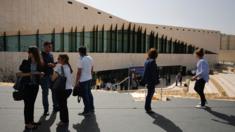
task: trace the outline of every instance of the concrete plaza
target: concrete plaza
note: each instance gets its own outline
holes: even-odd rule
[[[83,106],[82,103],[78,104],[76,98],[72,96],[69,99],[69,109],[70,123],[68,128],[57,128],[56,122],[57,124],[59,121],[59,113],[50,115],[46,118],[42,116],[43,110],[41,99],[41,91],[40,89],[35,106],[35,121],[41,120],[42,124],[35,132],[68,132],[66,131],[74,132],[161,132],[165,131],[170,132],[182,132],[180,131],[189,132],[233,132],[235,129],[235,102],[229,101],[222,101],[208,100],[210,108],[205,110],[201,109],[197,109],[193,107],[200,100],[192,99],[183,99],[171,98],[171,101],[165,102],[157,101],[153,102],[153,109],[156,113],[151,115],[146,114],[143,108],[145,102],[135,102],[130,94],[126,93],[109,92],[101,91],[93,91],[95,100],[96,111],[94,115],[86,117],[80,116],[77,114],[82,111]],[[13,101],[12,94],[13,89],[8,86],[0,86],[0,132],[20,132],[24,131],[24,126],[23,109],[24,105],[22,101],[18,102]]]

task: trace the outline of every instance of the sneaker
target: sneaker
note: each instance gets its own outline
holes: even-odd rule
[[[195,108],[201,109],[205,109],[206,107],[207,106],[203,106],[200,104],[196,105]]]

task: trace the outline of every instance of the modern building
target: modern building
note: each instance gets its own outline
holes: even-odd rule
[[[235,35],[230,35],[222,34],[221,37],[220,51],[219,54],[219,61],[223,63],[233,63],[235,66]]]
[[[89,50],[91,55],[95,61],[95,71],[101,71],[123,69],[135,66],[142,66],[145,59],[145,54],[148,49],[154,47],[158,49],[160,55],[157,61],[158,65],[172,67],[183,66],[189,69],[195,68],[195,60],[192,54],[196,48],[204,48],[206,51],[206,56],[211,66],[218,63],[218,55],[221,45],[221,35],[220,31],[179,27],[131,22],[94,8],[74,0],[0,0],[0,59],[2,63],[0,65],[0,73],[3,78],[13,74],[18,70],[17,67],[23,59],[27,57],[26,52],[29,45],[37,45],[40,49],[45,41],[51,41],[54,45],[54,55],[56,56],[61,52],[65,52],[69,54],[74,70],[76,67],[76,62],[78,58],[77,49],[81,46],[86,46]]]

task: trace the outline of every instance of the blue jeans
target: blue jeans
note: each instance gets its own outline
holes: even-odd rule
[[[152,98],[155,92],[155,85],[147,85],[148,92],[146,98],[145,105],[145,109],[146,111],[151,110],[151,106]]]
[[[49,92],[49,88],[51,87],[51,83],[50,76],[44,76],[41,80],[42,95],[42,99],[44,110],[44,112],[48,112],[49,108],[48,96]],[[56,98],[55,92],[52,90],[52,94],[53,108],[54,110],[58,109],[58,102]]]
[[[90,112],[94,110],[94,103],[93,96],[91,90],[91,80],[87,80],[89,81],[81,82],[80,83],[80,88],[84,89],[83,90],[83,94],[82,97],[85,108],[84,106],[84,112],[87,113],[85,112]]]

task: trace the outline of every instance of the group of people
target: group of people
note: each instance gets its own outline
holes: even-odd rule
[[[44,42],[44,50],[40,53],[37,47],[29,47],[28,52],[28,59],[23,61],[19,68],[22,73],[22,82],[24,85],[24,107],[25,129],[35,129],[41,124],[34,121],[34,106],[40,84],[42,89],[42,99],[44,111],[43,115],[48,117],[49,113],[49,108],[48,97],[49,89],[51,89],[52,94],[53,108],[53,112],[60,112],[60,121],[57,126],[61,126],[68,125],[69,121],[67,101],[73,90],[73,80],[72,76],[73,70],[69,62],[69,57],[65,54],[60,54],[56,63],[51,53],[53,44],[49,42]],[[84,105],[84,111],[79,115],[89,115],[95,112],[94,101],[93,96],[91,90],[91,84],[93,68],[93,58],[87,55],[87,51],[85,47],[80,47],[79,50],[80,58],[78,58],[76,79],[75,82],[75,86],[82,89],[82,97]],[[147,52],[148,56],[144,64],[144,73],[143,77],[141,81],[141,85],[147,86],[147,90],[148,90],[145,103],[145,109],[147,113],[152,113],[151,102],[153,96],[155,92],[155,86],[159,83],[159,75],[157,67],[156,60],[158,56],[158,51],[154,48],[152,48]],[[194,53],[198,59],[196,75],[191,80],[196,80],[195,89],[201,98],[201,103],[195,107],[199,108],[203,108],[207,102],[204,93],[204,88],[205,84],[209,79],[209,70],[207,61],[204,58],[204,53],[203,49],[199,49]],[[53,84],[52,78],[54,78],[55,74],[61,75],[63,74],[66,78],[66,82],[64,90],[59,92],[52,88]]]
[[[58,59],[56,63],[51,53],[53,44],[49,42],[45,42],[43,46],[43,51],[40,53],[39,49],[35,46],[29,47],[28,52],[28,59],[23,60],[21,65],[18,67],[22,74],[17,74],[22,78],[21,83],[24,87],[23,91],[24,95],[23,97],[24,103],[24,111],[25,129],[35,129],[42,123],[34,121],[34,106],[37,96],[39,88],[39,85],[41,85],[42,91],[42,102],[44,110],[43,116],[49,116],[49,103],[48,99],[49,89],[51,89],[53,106],[53,113],[60,112],[60,122],[56,125],[61,126],[68,125],[69,121],[69,115],[68,111],[67,100],[71,94],[73,90],[73,80],[72,76],[73,70],[69,62],[69,58],[67,54],[60,54],[57,59]],[[79,50],[80,58],[78,58],[77,69],[77,74],[75,82],[75,86],[82,89],[82,97],[84,104],[84,111],[79,115],[88,115],[95,111],[94,107],[93,96],[91,92],[91,84],[93,68],[93,59],[87,55],[87,51],[85,47],[80,47]],[[66,79],[65,85],[63,90],[57,90],[52,86],[57,77],[63,75]]]

